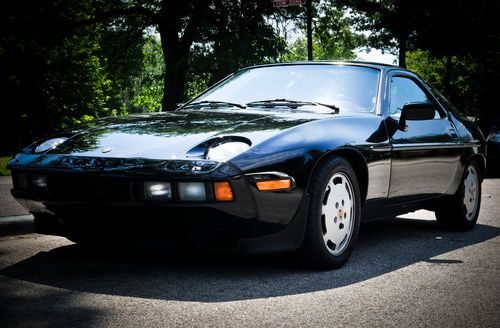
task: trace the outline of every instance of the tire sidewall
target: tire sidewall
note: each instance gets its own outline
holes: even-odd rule
[[[314,220],[315,226],[313,238],[313,243],[318,245],[316,251],[321,252],[320,257],[325,259],[325,262],[329,262],[333,266],[338,266],[344,263],[351,254],[357,241],[360,223],[361,213],[361,198],[359,186],[355,173],[350,164],[344,159],[340,157],[332,157],[325,162],[318,170],[319,177],[321,182],[318,186],[311,186],[310,190],[312,198],[308,220]],[[354,199],[354,220],[352,233],[347,246],[342,253],[335,255],[329,252],[323,240],[323,235],[321,218],[322,204],[325,190],[333,175],[340,172],[344,173],[350,180],[353,189]]]

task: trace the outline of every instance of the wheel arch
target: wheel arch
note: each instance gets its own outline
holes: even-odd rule
[[[327,160],[332,157],[341,157],[347,160],[352,167],[356,174],[357,179],[359,184],[361,197],[361,205],[366,200],[368,187],[368,166],[364,157],[361,152],[353,148],[343,147],[329,151],[325,153],[317,160],[312,169],[311,173],[316,170],[319,164]],[[309,190],[312,174],[310,174],[307,190],[308,188]]]
[[[471,154],[467,159],[465,163],[465,167],[469,162],[474,161],[478,164],[480,171],[481,182],[483,180],[486,174],[486,160],[483,154],[479,153],[474,153],[476,154]]]

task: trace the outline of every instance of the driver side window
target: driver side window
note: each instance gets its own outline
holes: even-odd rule
[[[405,104],[411,102],[427,102],[434,103],[418,85],[414,81],[409,78],[398,76],[394,76],[396,77],[392,77],[390,84],[390,115],[393,116],[399,117],[402,109]],[[435,118],[439,118],[441,117],[436,110],[436,114]]]

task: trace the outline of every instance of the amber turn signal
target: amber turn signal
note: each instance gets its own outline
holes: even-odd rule
[[[280,179],[278,180],[274,180],[260,181],[256,182],[256,185],[259,191],[276,190],[289,189],[292,187],[292,183],[290,179]]]
[[[227,181],[223,181],[221,182],[215,182],[214,185],[215,197],[216,201],[233,201],[234,197],[230,183]]]

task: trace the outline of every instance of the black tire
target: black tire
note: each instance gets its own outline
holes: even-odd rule
[[[459,188],[455,194],[446,198],[438,207],[435,211],[436,218],[439,224],[443,228],[453,230],[469,230],[474,227],[478,219],[481,201],[481,179],[479,167],[475,161],[471,161],[466,165]],[[474,212],[471,212],[466,206],[467,198],[470,202],[474,201]],[[476,180],[475,187],[471,188],[467,178]]]
[[[348,259],[351,254],[356,243],[360,225],[361,201],[359,186],[355,173],[348,161],[340,157],[331,157],[320,163],[313,173],[311,178],[309,190],[310,196],[309,208],[304,241],[301,249],[306,261],[315,268],[324,269],[333,269],[342,266]],[[333,206],[340,205],[338,200],[330,199],[331,186],[335,188],[339,188],[338,184],[342,185],[343,180],[338,180],[339,175],[346,178],[345,182],[349,181],[352,188],[351,194],[353,199],[348,208],[338,207],[339,211],[334,218],[335,221],[328,221],[328,224],[336,229],[339,225],[338,233],[343,234],[341,226],[342,222],[349,222],[348,228],[350,232],[350,236],[345,238],[337,245],[330,240],[326,241],[329,232],[327,226],[327,220],[332,220],[333,212],[328,212],[328,219],[326,214],[322,215],[322,210],[328,206]],[[338,218],[339,214],[344,218],[342,221]],[[346,193],[349,194],[348,188],[346,184]],[[332,179],[335,175],[337,182]],[[345,218],[349,212],[349,219]],[[334,185],[329,185],[330,181]],[[334,254],[337,250],[338,254]]]

